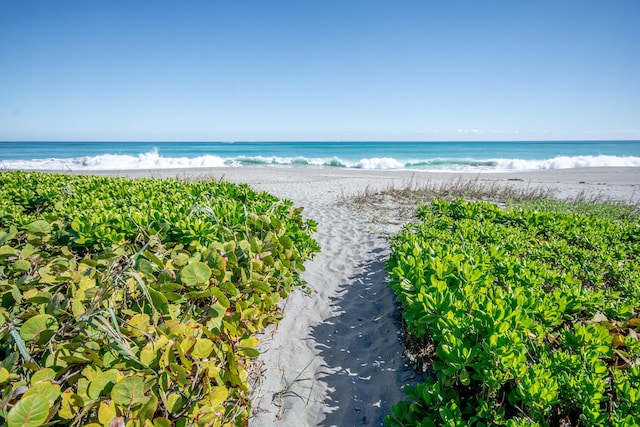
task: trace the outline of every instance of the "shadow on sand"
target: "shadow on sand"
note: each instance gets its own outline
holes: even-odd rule
[[[333,307],[338,314],[312,329],[312,335],[325,362],[326,375],[320,379],[330,388],[327,404],[331,411],[320,425],[327,426],[382,426],[384,417],[391,413],[391,406],[406,397],[401,390],[404,385],[416,383],[420,378],[412,368],[406,364],[403,354],[401,325],[393,292],[387,285],[388,276],[383,266],[389,252],[383,249],[375,249],[368,255],[368,261],[357,269],[358,273],[341,286],[339,295],[333,298]]]

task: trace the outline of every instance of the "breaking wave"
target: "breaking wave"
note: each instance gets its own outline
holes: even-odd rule
[[[133,170],[226,167],[241,167],[262,166],[285,167],[342,168],[374,170],[414,170],[464,172],[497,172],[598,167],[640,167],[640,157],[634,156],[591,155],[579,156],[559,156],[547,159],[535,160],[514,158],[478,159],[451,158],[415,159],[404,160],[391,157],[378,157],[347,160],[335,157],[325,158],[307,158],[300,156],[287,157],[271,156],[237,156],[228,158],[212,155],[203,155],[195,157],[169,157],[161,156],[156,149],[136,155],[108,154],[68,158],[51,158],[27,160],[8,160],[0,161],[0,169],[48,170],[56,171],[81,170]]]

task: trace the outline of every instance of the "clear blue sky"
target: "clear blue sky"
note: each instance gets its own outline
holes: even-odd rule
[[[505,140],[552,139],[640,139],[640,0],[500,0],[439,0],[208,1],[84,0],[0,0],[0,140],[209,140]]]

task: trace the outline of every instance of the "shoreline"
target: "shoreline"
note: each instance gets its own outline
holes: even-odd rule
[[[341,202],[347,197],[371,191],[425,184],[437,184],[460,180],[527,188],[551,188],[557,197],[571,199],[583,194],[598,195],[611,200],[636,204],[640,203],[640,168],[588,168],[509,173],[443,173],[398,171],[248,167],[244,168],[214,168],[146,170],[86,171],[73,173],[140,178],[209,178],[247,184],[257,191],[266,191],[278,197],[292,200],[297,207],[304,207],[303,215],[318,222],[318,230],[314,237],[323,249],[313,260],[306,263],[303,277],[312,292],[294,291],[283,304],[283,318],[277,326],[268,327],[259,337],[258,375],[252,387],[252,415],[249,426],[380,425],[395,403],[405,399],[401,387],[421,379],[405,359],[402,344],[402,329],[393,292],[387,285],[387,276],[384,265],[390,251],[388,230]]]

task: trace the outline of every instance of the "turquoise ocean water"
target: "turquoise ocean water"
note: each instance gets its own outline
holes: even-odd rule
[[[249,167],[262,166],[277,167],[373,169],[472,172],[491,172],[592,167],[640,167],[640,141],[528,141],[524,142],[236,142],[232,143],[208,142],[0,142],[0,169],[61,170],[100,170],[155,169],[212,167]]]

